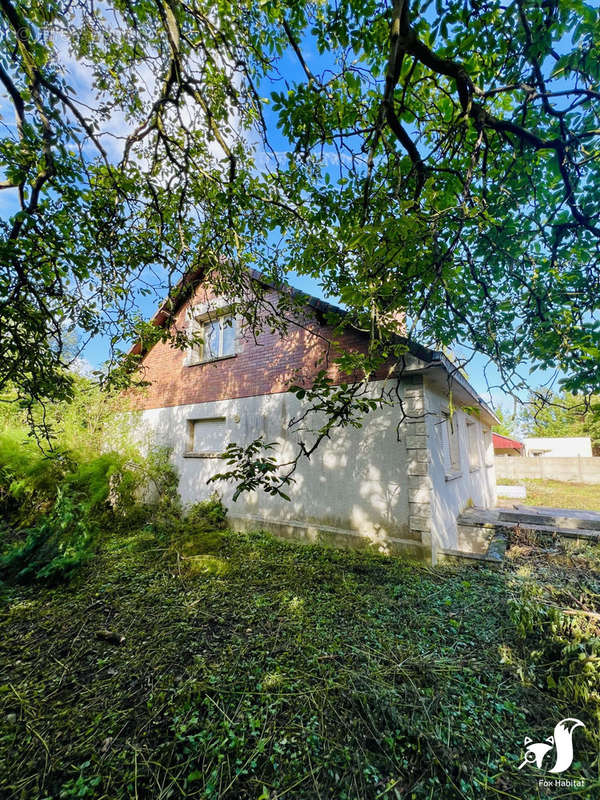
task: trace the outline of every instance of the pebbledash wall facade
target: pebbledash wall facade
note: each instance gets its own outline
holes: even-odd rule
[[[387,389],[397,402],[367,414],[360,429],[349,427],[335,431],[330,440],[324,440],[309,460],[301,459],[294,474],[294,483],[284,489],[291,501],[257,492],[245,493],[233,503],[234,486],[223,482],[207,484],[209,477],[225,469],[218,455],[230,441],[243,445],[261,436],[278,445],[278,459],[283,463],[295,455],[299,431],[289,428],[290,421],[304,411],[303,403],[286,390],[291,382],[308,381],[328,363],[333,335],[320,314],[324,305],[314,300],[300,325],[292,325],[284,337],[266,330],[255,339],[236,327],[233,354],[206,362],[159,341],[144,357],[143,365],[149,386],[134,399],[139,416],[138,434],[156,443],[169,446],[180,477],[180,495],[185,504],[204,499],[217,489],[228,509],[230,522],[238,529],[265,528],[280,536],[343,546],[372,546],[382,552],[399,552],[435,563],[437,554],[459,550],[456,517],[469,505],[487,508],[495,503],[494,457],[490,427],[495,418],[462,377],[442,355],[421,347],[405,356],[400,378],[397,369],[387,368],[370,383],[369,390],[375,397]],[[176,313],[175,327],[186,328],[196,319],[214,319],[227,310],[227,304],[202,290]],[[363,349],[366,341],[360,333],[347,332],[335,339],[335,349]],[[326,371],[334,380],[343,381],[333,366]],[[461,542],[461,550],[470,550],[469,543]],[[310,434],[304,429],[301,438],[310,440]],[[318,427],[318,420],[310,420],[310,428]],[[449,415],[450,391],[454,413]]]

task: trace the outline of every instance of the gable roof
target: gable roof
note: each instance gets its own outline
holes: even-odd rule
[[[434,350],[422,345],[407,337],[395,334],[395,338],[398,343],[405,345],[412,362],[410,366],[404,363],[404,367],[413,374],[429,372],[443,372],[447,381],[455,381],[462,393],[475,402],[475,406],[485,413],[491,424],[499,422],[493,411],[474,389],[458,368],[443,352]],[[190,300],[195,290],[207,275],[207,268],[200,268],[181,279],[149,322],[158,327],[163,327],[167,322],[171,321],[184,304]],[[250,278],[266,287],[289,292],[294,296],[303,299],[305,303],[316,311],[321,323],[325,314],[329,313],[344,317],[349,311],[310,295],[284,282],[277,284],[265,277],[262,272],[249,268]],[[142,342],[138,340],[129,351],[129,355],[143,355]]]
[[[514,449],[519,451],[523,449],[524,445],[520,442],[516,440],[497,433],[493,433],[493,443],[494,449]]]
[[[194,291],[206,276],[207,272],[206,268],[199,268],[183,277],[176,285],[149,322],[157,327],[163,327],[168,321],[172,319],[186,302],[191,299]],[[249,267],[248,271],[252,280],[266,287],[289,292],[292,296],[304,299],[305,303],[316,311],[321,316],[327,313],[334,313],[344,317],[348,311],[301,291],[284,282],[278,284],[267,279],[262,273]],[[129,355],[138,355],[142,353],[142,343],[138,340],[129,350]]]

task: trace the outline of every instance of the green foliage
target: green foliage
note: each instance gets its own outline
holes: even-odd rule
[[[159,514],[161,509],[143,503],[138,493],[148,487],[148,475],[156,475],[156,470],[147,470],[143,459],[134,460],[115,451],[76,464],[72,470],[65,470],[65,464],[73,464],[73,457],[61,459],[63,470],[59,469],[54,459],[54,483],[48,482],[46,470],[46,501],[51,507],[31,526],[21,530],[22,544],[13,546],[0,560],[0,578],[4,580],[53,580],[70,577],[76,568],[93,554],[98,536],[105,526],[123,529],[148,517],[151,508]],[[21,492],[28,501],[39,490],[26,476],[19,480],[13,480],[4,492],[18,501]],[[15,522],[21,515],[22,505],[12,511]],[[170,497],[160,493],[163,504],[170,504]],[[172,470],[167,461],[162,470],[170,475]],[[25,484],[28,489],[27,493],[22,489]]]
[[[0,512],[7,517],[13,514],[18,510],[22,516],[37,512],[38,508],[52,498],[56,484],[65,466],[60,457],[45,456],[32,439],[28,437],[28,430],[22,427],[0,429]]]
[[[184,513],[180,512],[176,514],[172,511],[168,516],[155,520],[153,528],[157,536],[168,543],[171,550],[188,560],[186,568],[193,571],[204,570],[213,568],[220,569],[219,561],[212,561],[212,553],[217,550],[222,541],[221,531],[225,530],[227,513],[218,494],[214,492],[211,497],[193,505]]]
[[[64,798],[76,798],[80,800],[83,798],[93,798],[97,792],[97,788],[101,783],[101,777],[96,775],[86,776],[85,771],[90,768],[92,762],[86,761],[79,766],[80,774],[76,777],[66,782],[61,789],[59,796],[61,800]]]
[[[211,497],[206,500],[198,502],[191,506],[185,516],[185,522],[186,526],[199,527],[209,530],[220,530],[226,527],[227,510],[223,504],[219,495],[215,492]]]
[[[493,426],[493,431],[499,434],[512,438],[518,438],[517,428],[519,423],[518,416],[514,413],[510,413],[501,407],[493,409],[499,421],[499,424]]]
[[[41,398],[69,399],[77,391],[66,365],[74,360],[73,335],[104,336],[112,351],[108,378],[124,385],[141,353],[124,354],[137,338],[142,350],[161,337],[185,347],[187,333],[167,324],[162,330],[138,320],[139,300],[185,280],[172,294],[177,300],[210,272],[220,293],[236,298],[236,309],[254,334],[262,329],[286,330],[286,314],[297,302],[289,293],[271,305],[261,287],[249,285],[247,267],[257,267],[275,281],[291,272],[315,278],[329,296],[339,297],[349,312],[338,322],[340,330],[363,331],[370,339],[369,354],[353,364],[363,372],[388,355],[400,356],[389,323],[406,311],[411,335],[443,349],[466,343],[498,364],[505,384],[523,389],[529,364],[563,370],[568,391],[597,392],[600,385],[598,309],[599,166],[598,90],[599,10],[592,2],[429,2],[282,2],[105,3],[101,14],[90,0],[71,5],[30,0],[5,0],[0,11],[3,89],[8,120],[0,138],[2,193],[10,197],[0,231],[0,392],[11,382],[25,407]],[[347,367],[348,354],[331,357]],[[126,128],[115,135],[115,118]]]
[[[84,379],[75,379],[74,384],[77,390],[73,402],[49,405],[43,410],[53,429],[52,451],[47,449],[47,442],[37,443],[27,428],[16,426],[17,419],[12,406],[0,421],[0,509],[7,526],[0,541],[0,580],[23,582],[38,580],[53,582],[71,577],[80,565],[92,556],[105,529],[126,530],[147,520],[151,512],[157,517],[176,514],[178,508],[177,475],[169,461],[169,452],[164,448],[150,448],[144,458],[126,437],[127,418],[116,414],[117,400]],[[212,507],[213,518],[217,519],[218,511]],[[40,410],[33,406],[34,415]]]
[[[107,486],[112,477],[116,478],[120,462],[126,461],[129,456],[140,461],[135,448],[129,442],[127,413],[127,405],[122,398],[102,390],[98,384],[79,376],[73,376],[74,395],[69,401],[44,405],[34,404],[25,412],[15,400],[14,393],[6,397],[0,409],[0,509],[6,514],[17,511],[14,502],[18,503],[19,522],[35,516],[38,510],[55,502],[58,484],[65,483],[64,490],[75,498],[82,494],[83,500],[90,509],[107,500],[108,492]],[[48,426],[51,439],[37,439],[35,434],[43,425]],[[28,416],[33,421],[33,428],[27,425]],[[112,451],[99,456],[103,449]]]
[[[525,405],[521,414],[521,423],[527,435],[547,437],[575,437],[590,436],[592,445],[596,450],[600,448],[600,394],[589,398],[564,391],[560,393],[539,390],[531,395],[529,402]]]
[[[582,613],[578,616],[566,616],[557,605],[549,604],[547,597],[539,584],[527,581],[523,586],[519,597],[510,602],[510,615],[526,648],[525,659],[528,666],[528,678],[535,682],[544,681],[546,686],[566,701],[568,707],[585,706],[586,713],[595,723],[589,734],[599,743],[598,725],[600,721],[600,639],[595,625]],[[561,594],[555,590],[554,594]]]
[[[53,508],[38,524],[27,531],[25,541],[22,545],[13,547],[7,554],[0,558],[0,579],[27,582],[34,580],[42,580],[50,582],[70,578],[75,570],[91,556],[93,540],[95,536],[94,523],[90,521],[85,509],[70,498],[63,496],[60,490]]]
[[[119,476],[118,488],[124,483],[126,490],[130,485],[132,480],[126,481],[119,473],[124,467],[124,458],[117,453],[105,453],[88,462],[80,463],[74,471],[66,474],[63,482],[64,490],[79,501],[87,510],[94,511],[99,509],[107,502],[113,478]],[[122,497],[113,499],[113,505],[120,504]]]
[[[277,447],[276,443],[267,443],[261,436],[246,445],[231,443],[226,447],[221,457],[231,469],[215,474],[209,478],[209,482],[226,481],[234,481],[236,486],[233,496],[235,502],[243,492],[255,491],[259,487],[268,494],[279,496],[286,500],[290,500],[289,496],[281,490],[282,480],[280,476],[280,467],[275,456],[270,454]],[[288,478],[288,482],[294,478]]]

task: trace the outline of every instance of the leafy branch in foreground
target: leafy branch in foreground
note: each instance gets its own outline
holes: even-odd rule
[[[597,292],[589,288],[598,285],[600,210],[597,197],[599,117],[598,10],[586,3],[436,3],[434,15],[429,4],[395,0],[391,3],[349,3],[323,8],[297,4],[287,15],[285,31],[300,65],[302,76],[286,91],[277,90],[272,97],[284,131],[297,147],[293,168],[310,225],[294,252],[294,269],[318,277],[323,264],[336,263],[328,272],[328,283],[356,314],[367,332],[386,311],[407,310],[410,334],[449,348],[457,341],[489,356],[499,366],[503,388],[526,389],[528,377],[518,370],[528,361],[539,367],[559,367],[566,375],[566,388],[588,393],[600,383]],[[324,67],[318,70],[307,67],[306,29],[311,26]],[[286,16],[281,5],[273,15]]]
[[[277,473],[279,469],[276,459],[268,454],[276,448],[276,443],[265,443],[263,437],[259,437],[245,446],[230,443],[221,456],[232,469],[226,472],[217,474],[208,479],[208,483],[223,480],[235,480],[236,486],[233,496],[234,502],[243,492],[252,491],[261,488],[268,494],[282,496],[286,501],[291,499],[280,490],[280,483]]]
[[[231,442],[221,456],[232,469],[212,476],[208,483],[223,480],[235,481],[236,486],[233,496],[234,502],[243,492],[252,491],[260,488],[268,494],[277,495],[289,501],[289,496],[282,491],[282,487],[294,482],[294,474],[300,462],[311,457],[324,439],[329,439],[335,430],[347,427],[362,428],[364,415],[391,403],[390,399],[382,393],[374,396],[369,392],[368,382],[362,381],[337,385],[321,369],[310,388],[297,385],[290,386],[290,391],[304,406],[288,423],[289,430],[295,434],[296,453],[292,459],[281,462],[272,453],[281,445],[276,442],[266,443],[262,435],[244,447]],[[314,429],[308,424],[310,420],[316,420]]]
[[[274,308],[258,285],[247,282],[247,266],[257,267],[278,284],[290,272],[314,278],[328,295],[341,299],[347,310],[338,327],[362,330],[380,355],[390,347],[384,321],[406,312],[409,336],[437,348],[461,346],[496,363],[502,387],[518,392],[527,388],[529,366],[561,370],[566,390],[588,394],[600,389],[600,169],[600,12],[591,2],[519,0],[478,2],[355,0],[317,3],[172,1],[149,3],[48,3],[0,0],[2,114],[8,121],[0,137],[0,188],[7,200],[0,240],[0,387],[15,385],[23,401],[71,395],[63,333],[79,332],[82,344],[99,335],[111,346],[111,370],[138,335],[135,323],[142,303],[193,288],[210,274],[254,333],[266,327],[284,331],[294,297],[284,291]],[[184,346],[168,302],[161,310],[165,335]]]

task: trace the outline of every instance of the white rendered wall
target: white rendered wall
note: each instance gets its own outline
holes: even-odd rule
[[[525,451],[525,456],[554,457],[592,457],[591,437],[529,437],[524,439]]]
[[[192,503],[207,497],[218,489],[232,519],[245,521],[256,527],[270,522],[288,536],[296,525],[304,538],[319,540],[323,530],[330,533],[337,544],[345,536],[364,537],[380,551],[388,551],[391,543],[421,548],[420,534],[409,533],[406,428],[403,423],[399,442],[396,429],[400,417],[398,405],[384,407],[368,414],[360,429],[349,427],[333,432],[331,440],[324,440],[310,459],[302,459],[294,475],[295,483],[282,490],[291,497],[291,502],[267,495],[261,491],[243,494],[233,503],[233,485],[222,482],[207,484],[207,478],[226,469],[225,461],[214,458],[192,458],[183,456],[189,446],[188,420],[225,417],[228,441],[245,444],[262,435],[265,441],[279,443],[278,459],[285,462],[295,455],[294,442],[299,433],[290,433],[288,423],[304,406],[293,394],[281,393],[244,398],[140,411],[140,433],[149,432],[153,441],[173,448],[173,461],[180,475],[180,493],[184,503]],[[381,381],[372,383],[370,392],[376,396],[387,383]],[[310,443],[312,434],[305,433],[302,437]],[[318,420],[310,422],[310,427],[318,427]]]
[[[484,429],[489,430],[489,426],[483,424],[476,415],[468,415],[463,410],[455,408],[453,412],[453,421],[457,426],[460,468],[453,473],[448,462],[447,446],[444,439],[446,435],[443,411],[449,412],[448,397],[441,394],[429,382],[425,381],[425,400],[426,422],[429,450],[429,473],[431,481],[431,530],[434,549],[459,550],[457,523],[457,516],[471,505],[484,508],[492,507],[496,501],[494,454],[491,434],[484,436]],[[478,447],[478,467],[471,466],[469,458],[469,444],[467,434],[467,421],[475,426],[475,437]]]

